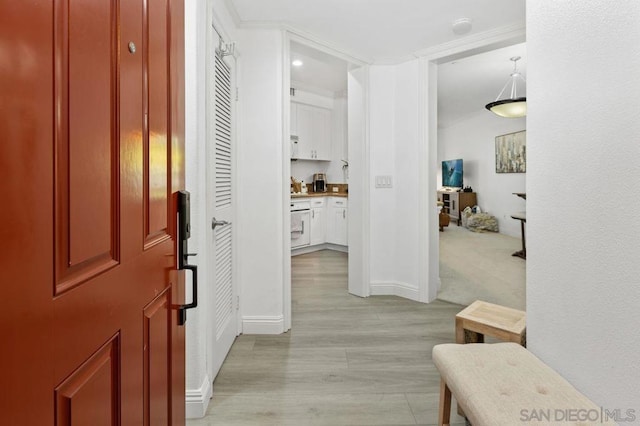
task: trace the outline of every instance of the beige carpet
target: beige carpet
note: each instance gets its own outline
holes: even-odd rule
[[[526,261],[510,255],[521,248],[521,239],[491,232],[477,233],[458,226],[453,222],[440,234],[440,268],[441,288],[437,298],[441,300],[463,305],[468,305],[477,299],[518,309],[525,310]]]

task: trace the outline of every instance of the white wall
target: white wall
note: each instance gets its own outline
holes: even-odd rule
[[[211,390],[211,378],[207,370],[207,320],[209,313],[207,304],[210,294],[208,290],[212,285],[207,263],[199,260],[208,258],[206,239],[207,235],[205,187],[206,183],[204,163],[206,145],[205,96],[205,51],[207,36],[206,27],[207,5],[203,2],[186,2],[185,7],[185,86],[185,159],[185,188],[191,192],[191,212],[192,230],[189,246],[190,252],[200,253],[195,259],[199,272],[199,307],[188,311],[186,327],[186,369],[187,417],[200,417],[208,404],[208,395]],[[191,275],[186,273],[187,300],[191,300]]]
[[[397,65],[372,66],[370,70],[370,211],[370,257],[372,294],[396,294],[420,300],[419,285],[421,267],[427,260],[420,260],[420,222],[428,219],[419,217],[420,187],[425,184],[420,182],[419,161],[421,151],[419,105],[419,93],[420,69],[418,59]],[[392,176],[393,188],[375,188],[375,176]]]
[[[284,46],[283,34],[278,30],[242,30],[239,34],[239,42],[241,46],[239,92],[240,125],[238,148],[238,192],[237,217],[239,265],[240,306],[244,333],[279,333],[284,331],[283,310],[284,287],[283,246],[285,211],[283,172],[283,59]]]
[[[501,135],[526,129],[526,118],[520,118],[510,119],[499,117],[484,109],[476,114],[466,117],[447,127],[440,128],[438,132],[438,189],[441,185],[442,178],[441,171],[441,161],[462,158],[464,165],[464,186],[471,186],[477,195],[478,205],[485,211],[493,215],[498,219],[500,232],[515,237],[521,237],[520,221],[515,220],[510,217],[511,213],[527,210],[524,200],[512,194],[515,192],[525,192],[526,173],[495,173],[495,137]]]
[[[419,60],[412,60],[396,66],[396,78],[395,83],[396,101],[394,105],[395,172],[396,209],[395,213],[396,229],[395,254],[395,276],[398,281],[417,290],[420,277],[420,266],[425,261],[420,258],[419,223],[428,219],[419,216],[420,186],[425,185],[420,180],[419,170],[420,144],[419,89]]]
[[[371,66],[369,74],[370,100],[369,108],[370,118],[370,172],[372,181],[378,175],[388,175],[394,177],[396,171],[395,154],[394,122],[395,116],[394,110],[395,102],[395,66]],[[371,181],[370,188],[370,250],[371,278],[372,282],[395,282],[395,239],[397,222],[395,216],[397,183],[390,189],[374,189],[375,184]]]
[[[638,257],[640,231],[638,185],[640,181],[640,80],[640,3],[634,0],[620,0],[614,7],[606,0],[568,0],[560,2],[548,0],[527,2],[528,82],[528,140],[527,213],[528,217],[527,278],[527,321],[528,347],[594,401],[608,408],[635,409],[636,425],[640,419],[640,375],[638,327],[640,323],[640,263]]]

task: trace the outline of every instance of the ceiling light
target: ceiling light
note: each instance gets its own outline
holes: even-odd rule
[[[494,102],[487,104],[484,108],[502,117],[512,118],[525,117],[527,112],[526,97],[518,97],[517,92],[517,86],[518,80],[522,80],[522,85],[527,83],[517,69],[517,61],[522,58],[519,56],[516,56],[509,59],[514,62],[514,69],[511,76]],[[511,85],[510,97],[508,98],[500,99],[510,83]]]
[[[296,59],[292,61],[292,65],[298,67],[302,66],[303,64],[302,60]]]

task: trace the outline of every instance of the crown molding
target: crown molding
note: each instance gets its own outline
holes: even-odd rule
[[[272,29],[284,31],[289,33],[291,40],[304,44],[344,60],[357,66],[367,65],[372,63],[373,59],[358,54],[337,44],[329,42],[310,32],[299,28],[288,22],[258,21],[242,21],[233,5],[231,0],[224,0],[227,7],[234,22],[239,29]]]
[[[414,52],[414,56],[438,59],[442,61],[449,60],[451,56],[462,54],[463,56],[467,56],[476,49],[478,49],[478,53],[526,41],[526,27],[524,23],[517,23],[500,27],[437,45]]]
[[[320,96],[333,99],[337,97],[336,94],[341,92],[335,92],[330,90],[324,89],[314,86],[295,80],[291,80],[291,87],[301,91],[306,92],[312,93]],[[291,100],[296,100],[292,98]]]
[[[413,60],[417,59],[420,57],[413,54],[409,54],[398,57],[393,57],[379,58],[374,61],[374,65],[397,65]]]
[[[338,45],[322,39],[314,34],[291,25],[285,25],[281,28],[288,32],[290,40],[303,44],[343,60],[357,66],[363,66],[373,63],[373,59],[371,58],[360,55],[350,50]]]
[[[237,10],[233,4],[232,0],[223,0],[225,6],[236,27],[240,27],[242,25],[242,21],[237,11]]]

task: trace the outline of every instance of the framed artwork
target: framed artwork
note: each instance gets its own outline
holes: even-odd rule
[[[495,137],[495,147],[496,173],[526,173],[526,130],[503,135]]]

